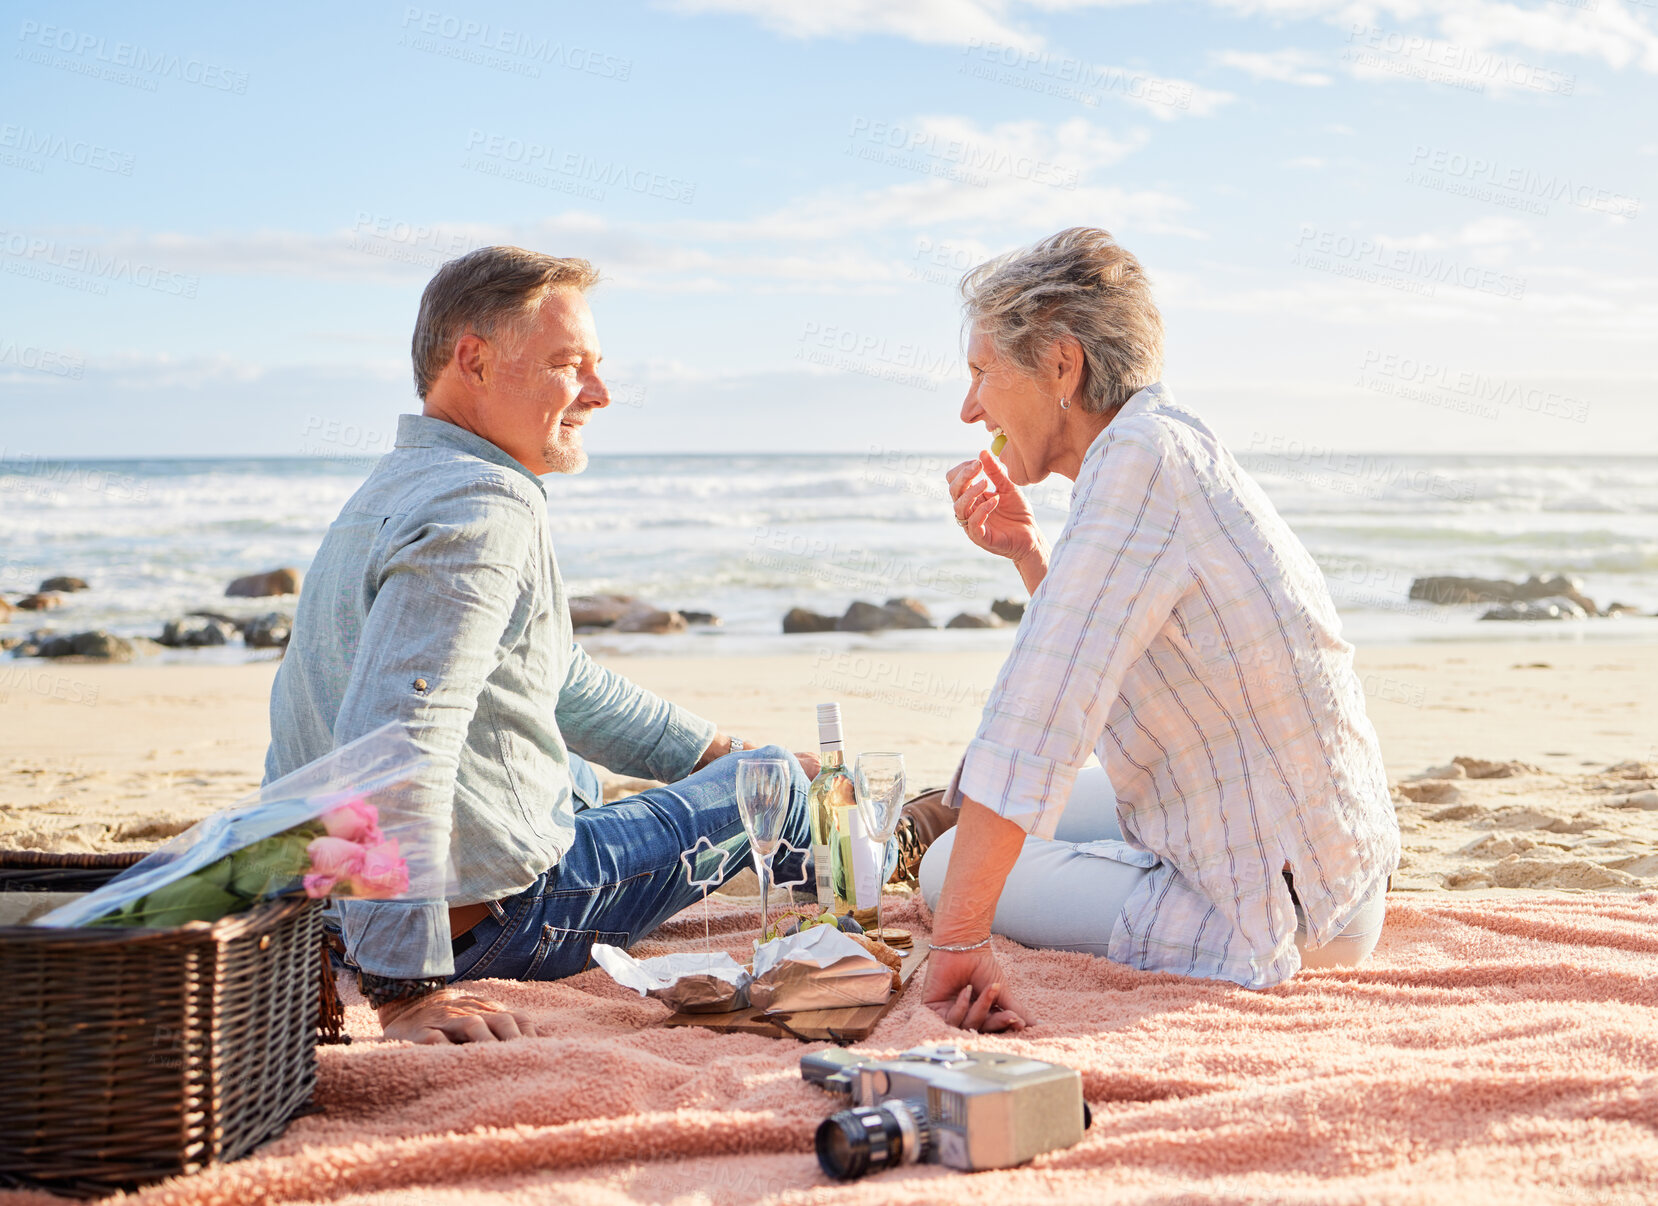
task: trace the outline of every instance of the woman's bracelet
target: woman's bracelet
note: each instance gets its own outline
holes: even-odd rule
[[[984,948],[990,944],[991,939],[989,935],[974,943],[960,944],[941,944],[935,943],[931,945],[931,950],[952,953],[965,953]]]

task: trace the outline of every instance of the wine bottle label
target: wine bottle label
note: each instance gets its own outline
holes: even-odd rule
[[[835,899],[831,875],[831,865],[832,861],[831,850],[828,844],[814,849],[814,857],[817,900],[821,910],[834,913]]]
[[[880,873],[884,864],[884,850],[875,839],[865,834],[861,815],[855,809],[848,812],[850,853],[852,866],[852,904],[855,909],[862,910],[874,908],[879,898],[881,883]]]

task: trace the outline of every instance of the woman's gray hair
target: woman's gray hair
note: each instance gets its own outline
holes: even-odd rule
[[[476,249],[442,265],[423,293],[411,344],[415,380],[420,398],[424,400],[454,354],[455,345],[468,331],[488,339],[510,338],[552,290],[563,287],[586,291],[600,279],[597,271],[586,259],[554,257],[513,246],[499,245]]]
[[[977,324],[999,354],[1030,374],[1035,372],[1055,339],[1069,335],[1079,342],[1086,360],[1079,403],[1087,412],[1112,413],[1140,389],[1159,380],[1162,371],[1164,334],[1161,316],[1152,299],[1149,280],[1137,259],[1100,228],[1072,227],[1025,248],[997,257],[969,271],[961,282],[968,324]]]

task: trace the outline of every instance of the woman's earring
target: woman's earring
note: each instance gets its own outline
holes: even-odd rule
[[[1059,401],[1059,406],[1063,409],[1069,409],[1070,405],[1069,400],[1062,396]]]

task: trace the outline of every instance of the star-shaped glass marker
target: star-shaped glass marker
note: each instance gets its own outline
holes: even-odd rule
[[[698,838],[697,842],[681,853],[680,858],[689,887],[701,888],[705,899],[708,892],[722,883],[731,852],[718,845],[705,835]],[[698,863],[704,861],[698,856],[705,846],[710,853],[717,852],[719,856],[710,875],[699,878],[697,869]]]
[[[777,849],[773,851],[769,864],[773,871],[780,857],[786,857],[785,853],[801,855],[801,877],[795,880],[781,882],[773,880],[771,887],[786,890],[801,886],[811,881],[813,876],[808,870],[807,857],[811,850],[797,847],[786,840],[780,840]]]
[[[702,899],[704,906],[705,938],[712,959],[712,942],[707,897],[710,890],[721,883],[730,857],[730,851],[703,835],[690,847],[681,852],[680,858],[689,887],[702,888]],[[718,860],[709,860],[713,868],[711,874],[699,878],[698,863],[704,861],[699,855],[705,846],[710,854],[718,853]]]

